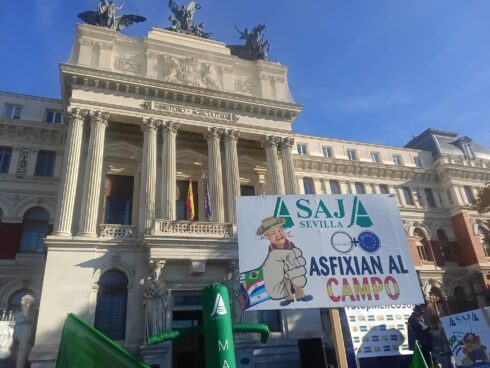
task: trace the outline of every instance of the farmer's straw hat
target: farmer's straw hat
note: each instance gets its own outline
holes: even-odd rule
[[[272,228],[279,225],[284,225],[286,221],[286,218],[269,217],[262,220],[260,225],[256,232],[257,237],[258,236],[262,235],[267,231]]]

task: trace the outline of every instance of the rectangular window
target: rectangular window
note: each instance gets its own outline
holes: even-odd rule
[[[355,182],[355,187],[357,195],[358,194],[365,194],[366,192],[364,184],[360,182]]]
[[[483,238],[482,240],[482,244],[484,252],[486,257],[490,257],[490,245],[489,241],[488,241]]]
[[[414,157],[414,163],[416,167],[420,168],[422,167],[422,163],[420,158],[416,157]]]
[[[389,194],[389,189],[387,185],[381,184],[380,186],[379,184],[380,193],[383,194]]]
[[[430,251],[428,248],[428,245],[425,245],[421,243],[418,243],[417,245],[417,249],[419,256],[422,261],[433,261]]]
[[[333,157],[333,152],[332,147],[328,147],[326,146],[324,147],[323,148],[323,153],[324,157],[331,158]]]
[[[469,186],[464,186],[464,190],[467,198],[468,204],[472,204],[475,199],[473,191],[471,187]]]
[[[403,164],[402,159],[400,155],[393,155],[393,162],[398,166],[402,166]]]
[[[357,154],[356,150],[348,149],[347,152],[347,156],[349,160],[358,160],[357,155]]]
[[[104,224],[113,224],[128,225],[132,224],[133,191],[134,189],[134,176],[107,175],[105,181],[105,217]]]
[[[404,195],[405,203],[408,205],[414,205],[414,202],[411,190],[407,187],[402,187],[403,195]]]
[[[445,261],[450,262],[456,262],[456,259],[452,248],[450,244],[441,244],[440,250],[441,249]]]
[[[189,210],[187,206],[187,198],[189,186],[189,180],[177,180],[176,203],[176,220],[182,220],[186,221],[190,220],[189,214]],[[192,187],[194,203],[194,210],[195,214],[194,221],[198,221],[199,217],[198,209],[199,209],[198,191],[198,187],[197,182],[193,181],[192,183]]]
[[[304,193],[307,194],[315,194],[313,179],[309,178],[303,178],[304,189]]]
[[[473,150],[472,151],[471,145],[467,144],[463,144],[463,149],[465,157],[469,159],[473,159],[475,158]]]
[[[21,105],[7,104],[5,106],[4,117],[11,119],[20,119],[21,115],[22,107]]]
[[[258,311],[257,318],[258,322],[266,324],[271,332],[282,332],[281,323],[281,316],[280,311],[276,310],[264,310],[262,311]]]
[[[305,144],[297,144],[297,148],[298,154],[302,155],[306,155],[308,154],[307,151],[307,145]]]
[[[380,163],[381,161],[380,154],[377,152],[371,152],[371,158],[373,163]]]
[[[330,183],[330,188],[331,194],[341,194],[340,185],[338,181],[336,180],[330,180],[329,185]]]
[[[42,151],[42,150],[38,152],[36,165],[35,172],[34,176],[39,176],[52,177],[54,173],[54,169],[56,158],[56,152],[52,151]]]
[[[0,173],[8,173],[10,167],[10,163],[12,154],[12,148],[8,147],[1,147],[0,145]]]
[[[251,185],[240,185],[240,195],[243,196],[255,196],[255,187]]]
[[[53,110],[49,110],[49,108],[46,112],[46,116],[45,121],[46,122],[54,124],[60,124],[62,120],[62,113],[61,111]]]
[[[428,204],[429,207],[436,207],[436,204],[432,189],[430,188],[424,188],[424,191]]]

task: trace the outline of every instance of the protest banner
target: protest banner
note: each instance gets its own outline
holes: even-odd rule
[[[239,255],[239,266],[241,274],[241,309],[247,310],[288,309],[307,308],[412,304],[423,303],[418,279],[413,267],[399,211],[394,198],[388,195],[296,195],[282,196],[272,195],[268,196],[237,198],[237,216]]]
[[[358,307],[345,309],[355,354],[357,359],[383,356],[400,355],[408,355],[412,354],[408,347],[408,337],[407,322],[412,312],[414,305],[396,305],[392,306]]]
[[[488,349],[490,346],[490,307],[485,307],[487,308],[441,317],[441,320],[449,345],[456,360],[456,364],[458,368],[490,368],[490,356]]]

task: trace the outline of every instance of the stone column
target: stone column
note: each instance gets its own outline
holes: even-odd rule
[[[163,145],[162,146],[162,215],[165,220],[176,220],[176,138],[179,125],[177,122],[168,121],[161,124],[162,128]]]
[[[80,156],[83,134],[83,128],[84,120],[87,114],[87,110],[81,110],[77,108],[69,109],[70,124],[67,136],[66,149],[65,148],[66,155],[63,164],[57,210],[55,220],[53,235],[60,236],[72,236],[71,231],[73,216],[73,211],[77,187],[80,160]]]
[[[268,136],[264,139],[263,144],[266,152],[267,168],[268,174],[268,178],[270,182],[269,189],[271,193],[269,194],[284,194],[282,182],[282,178],[279,167],[279,163],[277,151],[277,147],[281,141],[281,137],[273,136]]]
[[[237,142],[239,134],[239,131],[230,129],[225,132],[225,154],[227,185],[227,194],[228,222],[236,223],[236,211],[235,198],[240,196],[240,183],[237,150]]]
[[[324,190],[324,194],[332,194],[331,192],[330,185],[330,181],[326,179],[323,179],[322,182]]]
[[[397,191],[400,204],[402,207],[407,205],[402,187],[396,187],[396,191]]]
[[[439,208],[444,208],[444,203],[442,199],[443,195],[439,189],[432,189],[435,201],[436,207]]]
[[[313,178],[312,178],[314,189],[315,194],[324,194],[323,188],[322,187],[322,183],[321,179]]]
[[[420,189],[419,187],[415,187],[409,186],[410,192],[411,190],[412,197],[414,204],[415,207],[419,208],[423,208],[424,206],[424,200],[420,191]]]
[[[396,187],[389,185],[388,186],[388,190],[389,194],[390,194],[394,195],[397,201],[397,205],[400,206],[402,206],[401,198],[400,198],[398,190]]]
[[[294,144],[294,138],[290,137],[286,137],[281,140],[280,144],[284,178],[285,190],[286,194],[298,194],[298,187],[296,179],[296,174],[294,165],[294,161],[292,155],[292,151]]]
[[[162,123],[153,119],[144,119],[141,128],[143,132],[143,154],[140,191],[140,201],[141,206],[139,210],[139,222],[138,220],[140,234],[146,234],[150,233],[155,217],[155,204],[156,182],[157,156],[157,127]]]
[[[221,161],[220,142],[220,138],[223,133],[223,129],[217,128],[209,128],[205,135],[208,145],[208,178],[211,209],[211,221],[223,223],[224,221],[223,185]]]
[[[96,111],[90,113],[90,120],[91,128],[89,142],[85,179],[82,198],[82,205],[81,210],[79,231],[78,235],[82,236],[97,237],[97,225],[99,210],[99,205],[104,151],[104,145],[105,135],[109,114],[105,112]]]

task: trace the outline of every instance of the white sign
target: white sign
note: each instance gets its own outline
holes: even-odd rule
[[[413,267],[400,215],[394,198],[387,195],[292,195],[283,196],[237,197],[239,260],[241,276],[241,306],[243,310],[290,309],[307,308],[412,304],[422,304],[423,300],[417,276]]]
[[[445,333],[454,356],[456,360],[457,367],[474,368],[490,368],[490,356],[489,352],[490,346],[490,306],[486,308],[452,315],[441,318]]]
[[[13,322],[9,321],[0,321],[0,360],[5,359],[9,357],[11,353],[11,349],[13,342],[13,337],[14,333]]]
[[[412,354],[408,347],[408,337],[407,322],[412,312],[414,305],[402,305],[398,306],[385,306],[371,307],[345,308],[355,353],[357,358],[366,358],[382,356],[401,355]]]

